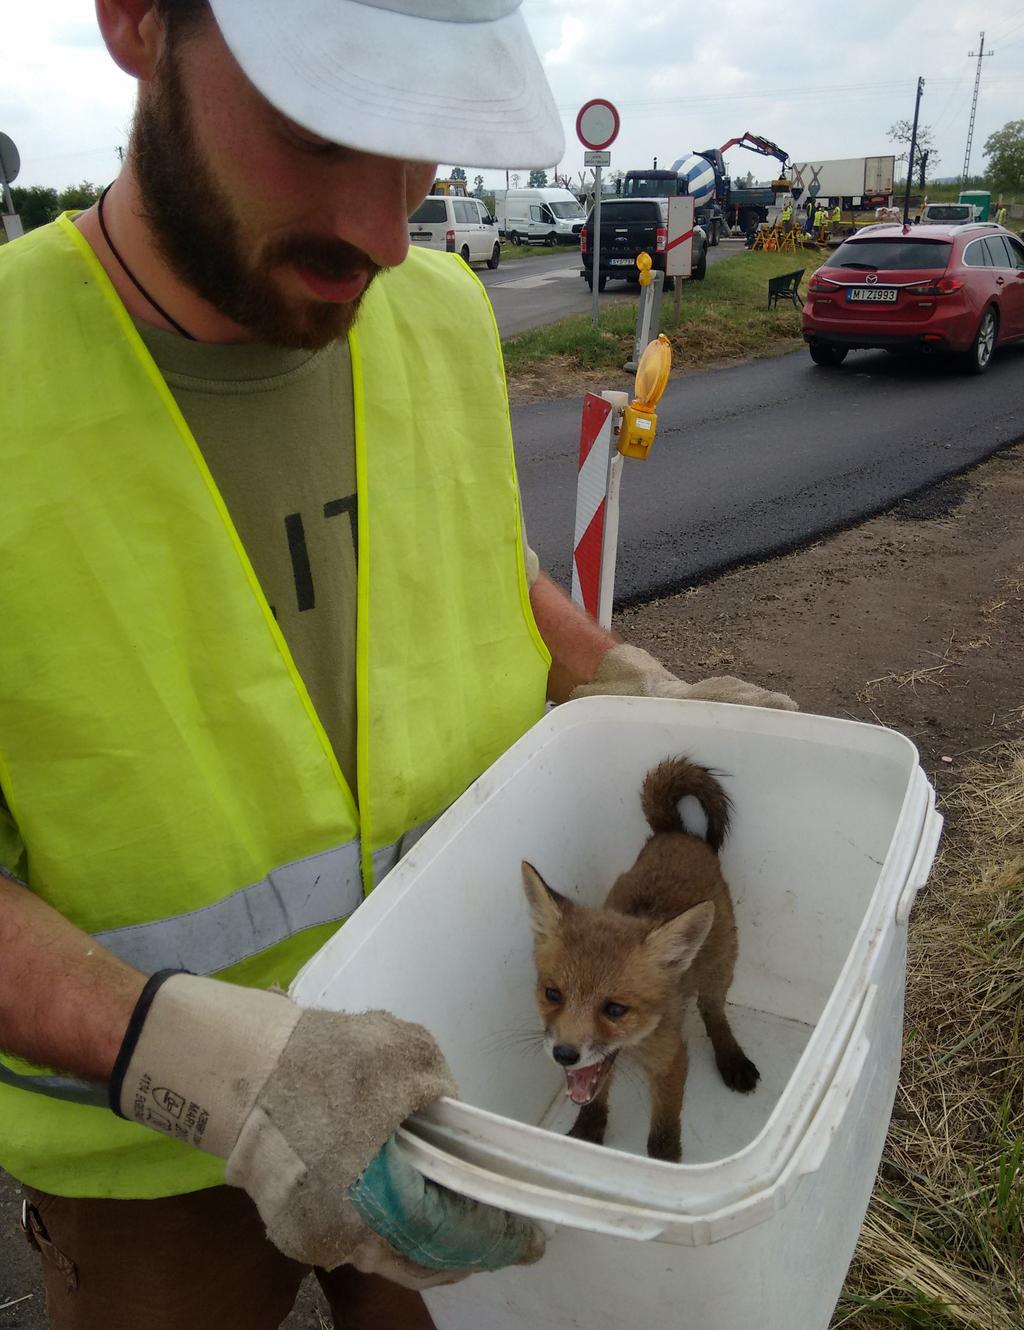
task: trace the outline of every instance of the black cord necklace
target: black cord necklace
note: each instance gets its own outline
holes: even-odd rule
[[[108,184],[102,191],[98,199],[97,210],[99,225],[106,244],[124,272],[140,293],[148,302],[174,329],[188,340],[197,340],[154,299],[130,269],[115,246],[111,238],[104,219],[104,199],[112,186]]]

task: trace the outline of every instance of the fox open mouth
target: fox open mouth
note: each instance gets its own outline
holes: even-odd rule
[[[567,1086],[566,1092],[572,1102],[578,1106],[584,1106],[593,1100],[606,1073],[614,1061],[616,1054],[612,1053],[599,1061],[590,1064],[582,1068],[565,1068]]]

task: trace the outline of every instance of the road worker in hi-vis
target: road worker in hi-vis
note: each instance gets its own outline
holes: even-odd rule
[[[498,337],[481,284],[455,256],[410,247],[407,219],[445,163],[549,167],[564,151],[560,118],[516,0],[349,0],[341,6],[314,0],[103,0],[96,12],[110,56],[139,82],[137,108],[123,171],[90,210],[61,218],[0,249],[3,516],[0,545],[0,1165],[25,1186],[25,1228],[41,1259],[51,1325],[61,1330],[263,1330],[284,1320],[306,1271],[316,1268],[339,1327],[430,1327],[419,1288],[543,1256],[544,1238],[530,1222],[449,1193],[406,1164],[394,1134],[405,1118],[458,1087],[429,1032],[381,1011],[353,1014],[300,1009],[285,993],[298,970],[338,929],[419,833],[555,702],[586,693],[630,693],[792,706],[788,699],[729,678],[691,685],[599,628],[541,573],[524,540]]]

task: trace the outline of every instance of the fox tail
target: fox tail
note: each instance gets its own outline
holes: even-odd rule
[[[663,762],[646,775],[640,796],[643,811],[653,833],[686,831],[677,804],[687,795],[695,796],[702,806],[707,818],[707,843],[717,854],[728,832],[731,803],[720,783],[709,770],[681,756]]]

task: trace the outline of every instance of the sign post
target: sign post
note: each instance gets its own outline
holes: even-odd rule
[[[668,208],[665,275],[675,278],[675,321],[677,325],[681,315],[682,282],[690,277],[692,269],[692,250],[694,231],[694,200],[692,196],[669,197]]]
[[[581,108],[576,118],[576,132],[581,143],[591,151],[586,154],[585,165],[593,165],[595,176],[595,201],[593,215],[593,234],[591,238],[592,266],[592,320],[595,330],[598,325],[598,306],[600,275],[600,254],[602,183],[602,167],[610,164],[610,154],[606,151],[618,135],[620,124],[619,114],[613,104],[604,99],[592,99]]]

